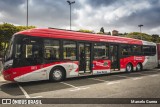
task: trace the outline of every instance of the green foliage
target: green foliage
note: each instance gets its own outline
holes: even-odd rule
[[[111,32],[108,32],[108,35],[111,35]]]
[[[99,32],[96,34],[103,34],[104,36],[104,33],[103,32]]]
[[[6,49],[7,45],[11,38],[14,33],[25,30],[33,28],[35,28],[35,26],[28,26],[30,27],[22,26],[15,26],[12,24],[6,23],[2,23],[4,24],[0,24],[0,52],[4,51]],[[0,55],[1,57],[1,52]]]
[[[94,33],[94,31],[84,29],[80,29],[79,32],[90,33]]]
[[[152,42],[152,36],[145,33],[135,32],[131,32],[133,33],[129,33],[125,36],[131,38],[140,39],[140,41],[142,37],[142,40],[148,41]]]
[[[156,43],[160,43],[160,39],[159,35],[155,34],[153,34],[152,37],[152,41]]]
[[[104,34],[105,32],[104,33],[104,29],[103,26],[100,30],[100,32]]]

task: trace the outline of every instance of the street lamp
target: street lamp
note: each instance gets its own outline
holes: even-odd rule
[[[27,1],[27,24],[26,25],[28,29],[28,0]]]
[[[137,26],[140,27],[140,34],[141,32],[141,27],[144,25],[141,24]],[[142,39],[142,34],[141,36],[141,41]]]
[[[71,29],[71,5],[75,3],[75,1],[72,1],[72,2],[68,0],[69,1],[67,1],[70,6],[70,31]]]
[[[141,32],[141,28],[143,25],[142,24],[137,26],[140,27],[140,34]]]

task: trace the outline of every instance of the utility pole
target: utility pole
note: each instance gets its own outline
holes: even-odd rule
[[[140,33],[143,33],[141,31],[141,27],[143,27],[143,25],[141,24],[137,26],[140,27]],[[141,36],[141,41],[142,39],[142,34]]]
[[[27,1],[27,22],[26,25],[28,29],[28,0]]]
[[[67,1],[70,6],[70,31],[71,29],[71,5],[75,3],[75,1],[72,1],[72,2],[68,0],[69,1]]]

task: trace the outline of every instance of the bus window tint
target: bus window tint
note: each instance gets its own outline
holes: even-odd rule
[[[59,44],[60,44],[58,40],[46,40],[48,39],[44,40],[44,58],[47,60],[52,60],[50,61],[57,60],[59,59],[60,52],[59,54],[60,47]]]
[[[76,42],[70,41],[63,41],[63,58],[65,59],[76,60]]]
[[[141,47],[141,46],[134,45],[133,48],[133,55],[141,55],[142,50]]]
[[[152,56],[156,54],[156,47],[154,46],[143,46],[143,55]]]
[[[131,55],[131,46],[129,45],[121,45],[121,49],[122,53],[121,51],[122,56]]]
[[[41,64],[42,60],[42,53],[41,42],[40,42],[41,40],[37,38],[27,37],[20,37],[22,36],[16,38],[16,44],[14,44],[14,54],[15,60],[14,67],[28,66],[33,65]]]
[[[107,44],[99,43],[95,43],[94,46],[94,59],[108,59],[108,51],[109,53],[108,49],[108,45]]]
[[[150,56],[152,51],[150,46],[143,46],[143,55],[146,55]]]
[[[156,53],[156,47],[154,46],[151,47],[152,53],[152,55],[155,55]]]
[[[28,42],[25,46],[25,58],[39,58],[40,56],[40,48],[37,42],[38,41],[32,40],[31,40],[29,44]]]
[[[22,42],[20,37],[18,41],[17,39],[17,44],[15,44],[15,58],[39,58],[41,56],[40,52],[40,50],[41,52],[39,43],[36,39],[32,39],[24,38],[23,37]]]
[[[21,51],[22,47],[21,49],[22,46],[20,44],[16,44],[15,47],[15,58],[20,58],[20,57],[22,50]]]

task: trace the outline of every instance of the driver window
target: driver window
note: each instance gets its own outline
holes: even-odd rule
[[[25,51],[24,49],[25,54],[25,58],[39,58],[40,56],[40,48],[37,41],[35,40],[30,40],[29,43],[28,42],[25,46]]]

